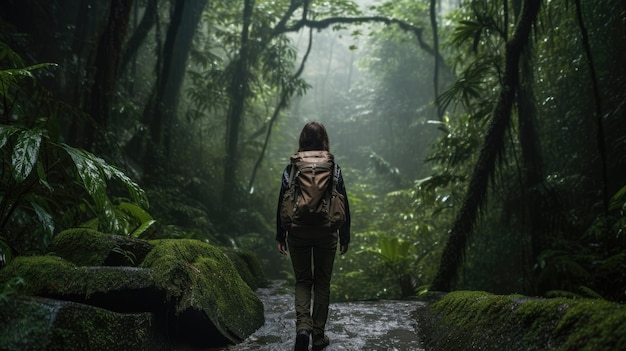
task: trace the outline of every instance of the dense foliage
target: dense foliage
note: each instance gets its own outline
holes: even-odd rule
[[[137,0],[132,2],[9,0],[0,4],[0,248],[8,261],[15,256],[45,252],[49,239],[64,229],[85,226],[119,234],[155,238],[196,238],[218,245],[250,249],[258,254],[271,277],[290,277],[290,263],[275,252],[274,231],[279,178],[306,120],[321,120],[330,131],[331,147],[344,171],[353,219],[351,251],[337,260],[332,292],[335,300],[408,297],[427,289],[436,277],[448,287],[544,295],[593,296],[623,302],[626,298],[625,184],[621,176],[626,168],[624,134],[626,90],[626,6],[618,0],[583,2],[578,0],[442,1],[269,1]],[[512,90],[512,108],[498,111],[498,100],[512,88],[506,84],[512,71],[520,81]],[[492,142],[495,121],[504,116],[500,139]],[[534,19],[521,16],[532,3],[540,7]],[[522,24],[528,25],[528,38],[514,37]],[[494,154],[493,163],[483,163],[485,153]],[[519,64],[506,70],[513,55]]]

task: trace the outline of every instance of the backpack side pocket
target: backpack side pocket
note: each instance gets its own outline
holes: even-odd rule
[[[346,219],[345,206],[345,201],[344,197],[340,192],[334,191],[331,197],[329,212],[329,217],[331,230],[334,231],[338,230],[344,224]]]

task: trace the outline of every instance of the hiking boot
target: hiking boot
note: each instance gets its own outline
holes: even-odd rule
[[[318,351],[322,350],[328,346],[330,342],[328,337],[325,335],[324,335],[319,338],[315,338],[314,342],[313,340],[313,345],[312,350],[317,351]]]
[[[310,333],[306,330],[299,330],[296,336],[296,340],[295,344],[294,351],[308,351],[310,337]]]

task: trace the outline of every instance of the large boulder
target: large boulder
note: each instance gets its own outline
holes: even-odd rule
[[[21,297],[7,300],[1,304],[2,312],[0,316],[0,343],[2,350],[144,350],[158,350],[167,349],[151,331],[152,317],[151,313],[118,313],[92,306],[66,301],[34,297]]]
[[[81,303],[122,312],[148,312],[161,308],[165,300],[165,292],[156,287],[153,272],[149,269],[138,267],[77,266],[66,260],[56,256],[25,256],[16,258],[4,270],[0,271],[0,282],[7,281],[13,277],[21,277],[25,283],[21,291],[24,295],[44,297]]]
[[[225,341],[236,342],[241,341],[265,323],[262,303],[247,284],[241,278],[230,259],[216,247],[194,240],[176,239],[159,241],[142,263],[143,267],[151,268],[155,275],[155,282],[159,288],[165,291],[168,300],[176,302],[174,311],[179,329],[169,331],[176,337],[195,345],[201,345],[208,334],[217,344]]]
[[[243,280],[254,290],[264,287],[267,287],[269,284],[263,272],[261,263],[255,254],[248,250],[229,248],[220,248],[232,261]]]
[[[94,345],[114,340],[110,349],[165,349],[186,346],[204,348],[239,342],[251,334],[264,323],[263,306],[250,287],[242,278],[243,266],[236,269],[231,259],[218,248],[196,240],[175,239],[148,242],[85,230],[74,230],[58,234],[52,245],[53,253],[47,256],[16,257],[5,269],[0,270],[0,287],[15,277],[21,277],[25,283],[20,296],[0,305],[3,311],[0,323],[12,324],[17,315],[15,309],[26,304],[39,306],[42,311],[59,309],[86,310],[95,309],[108,316],[98,322],[106,324],[96,331],[87,329],[81,324],[63,326],[64,320],[71,324],[71,318],[56,319],[39,333],[39,339],[49,340],[45,348],[33,348],[50,350],[55,349],[58,339],[54,330],[77,330],[66,335],[66,339],[62,339],[65,350],[91,349],[79,340],[74,343],[67,341],[78,337],[80,330],[99,340]],[[153,342],[148,347],[145,341],[119,334],[116,325],[123,325],[131,317],[149,321],[146,326]],[[0,328],[1,345],[19,344],[22,335],[11,328]],[[23,296],[43,297],[48,300],[27,299]],[[5,314],[5,309],[14,311]]]

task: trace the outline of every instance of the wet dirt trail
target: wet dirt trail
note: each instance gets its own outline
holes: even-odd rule
[[[410,316],[421,302],[413,301],[366,301],[364,302],[332,303],[330,309],[329,320],[327,324],[327,334],[330,339],[331,343],[325,350],[332,351],[424,351],[419,340],[416,330],[416,321]],[[283,281],[273,281],[270,287],[258,290],[257,294],[265,306],[265,324],[242,343],[212,351],[242,351],[263,350],[272,351],[293,350],[295,337],[295,313],[293,309],[293,287],[289,286]]]

